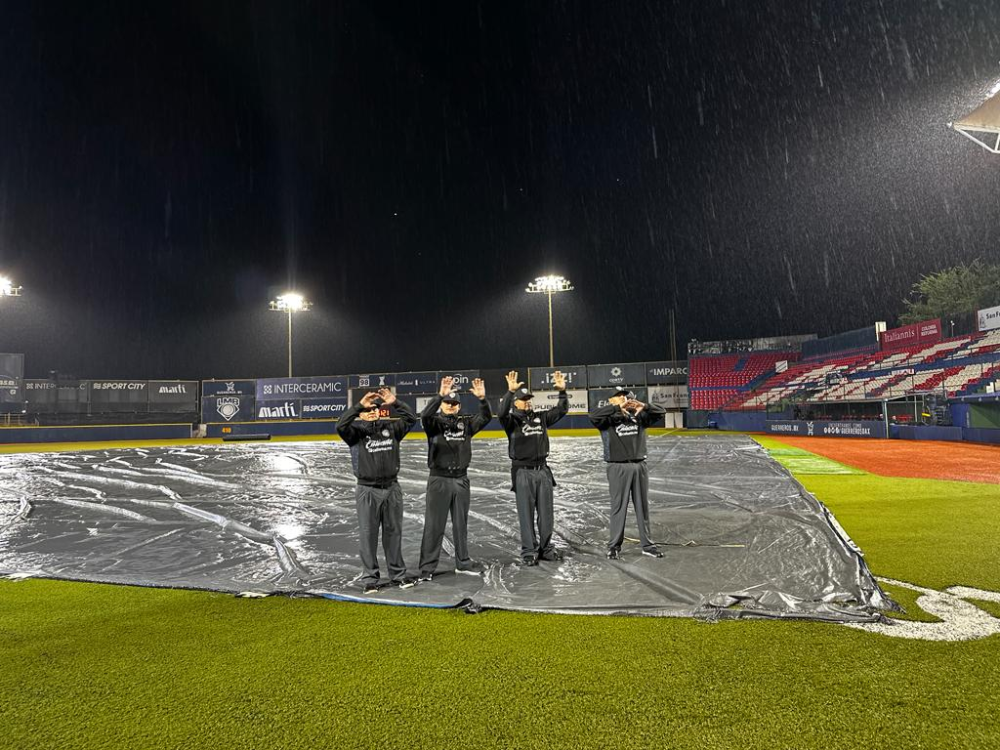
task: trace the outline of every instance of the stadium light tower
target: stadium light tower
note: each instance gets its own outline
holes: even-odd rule
[[[13,282],[8,278],[0,275],[0,297],[4,297],[8,296],[15,297],[21,296],[22,286],[14,286]]]
[[[312,303],[306,300],[301,294],[294,292],[288,292],[279,296],[270,302],[270,309],[274,311],[287,313],[288,346],[288,377],[292,378],[292,318],[294,313],[305,311],[311,309]]]
[[[553,330],[552,297],[556,293],[572,291],[574,288],[570,281],[560,276],[548,275],[537,278],[529,284],[525,291],[532,294],[543,293],[548,296],[548,327],[549,335],[550,367],[554,367],[554,345]]]

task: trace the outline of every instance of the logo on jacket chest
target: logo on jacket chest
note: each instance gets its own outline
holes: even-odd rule
[[[526,437],[541,435],[545,432],[545,427],[542,423],[540,417],[534,417],[521,425],[521,434]]]
[[[639,426],[635,423],[630,422],[617,425],[615,429],[616,434],[620,437],[636,436],[639,432]]]
[[[443,432],[443,435],[446,441],[464,441],[467,436],[465,421],[458,421],[454,426],[446,428]]]

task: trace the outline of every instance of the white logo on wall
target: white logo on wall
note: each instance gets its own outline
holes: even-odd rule
[[[235,390],[235,381],[231,381],[233,382],[226,382],[225,385],[225,390],[229,392],[234,392]]]
[[[231,421],[238,413],[240,409],[240,397],[221,397],[217,399],[217,411],[221,417],[227,421]]]
[[[359,383],[358,387],[362,388],[379,387],[386,387],[386,377],[382,375],[377,377],[378,382],[376,387],[372,385],[372,378],[369,376],[359,376]]]
[[[258,411],[258,419],[265,419],[298,418],[294,402],[286,402],[279,406],[261,406]]]
[[[161,394],[187,394],[186,387],[183,383],[171,386],[160,386],[158,393]]]
[[[263,387],[263,391],[264,395],[272,395],[273,391],[273,389],[272,385],[266,384]]]

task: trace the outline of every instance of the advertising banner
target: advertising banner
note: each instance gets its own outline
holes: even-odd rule
[[[301,418],[301,401],[290,399],[288,400],[272,400],[266,401],[256,400],[255,415],[256,420],[293,420]]]
[[[376,390],[385,387],[390,388],[395,385],[395,374],[367,374],[365,375],[351,375],[349,378],[349,386],[352,390],[356,388],[361,389]]]
[[[300,411],[302,419],[337,419],[346,411],[348,404],[348,400],[345,396],[336,398],[312,399],[305,399],[301,401]]]
[[[662,385],[649,387],[649,401],[670,410],[683,409],[689,408],[689,394],[687,385]]]
[[[622,364],[592,365],[587,367],[589,387],[594,388],[601,388],[622,385],[628,386],[645,385],[646,367],[645,363],[626,363]]]
[[[532,391],[539,390],[551,390],[555,388],[552,373],[559,371],[565,376],[568,389],[584,389],[588,388],[587,369],[585,365],[559,367],[530,368],[530,374],[529,385]]]
[[[887,438],[885,424],[880,420],[858,422],[844,421],[768,421],[766,425],[766,432],[777,434],[788,434],[806,436],[853,437],[870,438]]]
[[[672,361],[649,362],[645,363],[646,370],[645,383],[649,385],[675,385],[686,384],[688,380],[689,369],[688,360]]]
[[[61,413],[85,413],[89,411],[90,395],[89,383],[85,381],[72,381],[58,380],[57,385],[57,411]]]
[[[149,381],[148,394],[148,402],[151,406],[168,405],[183,405],[189,407],[193,411],[197,410],[196,404],[198,397],[198,381]]]
[[[452,377],[454,380],[454,387],[461,391],[467,391],[471,386],[473,379],[480,377],[480,370],[462,370],[460,371],[440,371],[437,373],[438,381],[445,377]]]
[[[1000,306],[979,310],[977,314],[978,331],[982,332],[985,331],[1000,328]]]
[[[397,373],[395,377],[396,385],[396,393],[401,394],[431,394],[438,391],[440,384],[437,372],[426,372]]]
[[[883,332],[880,337],[883,351],[921,345],[931,345],[942,340],[942,331],[940,318],[912,324]]]
[[[218,396],[232,396],[236,395],[247,396],[255,396],[257,391],[256,380],[250,379],[238,379],[236,380],[206,380],[201,382],[201,392],[203,397]]]
[[[131,412],[146,411],[148,399],[148,381],[126,380],[96,380],[89,381],[88,388],[92,413],[109,412]]]
[[[0,357],[0,404],[15,404],[23,407],[24,397],[23,388],[24,354],[2,353]]]
[[[337,397],[345,397],[348,389],[348,378],[343,376],[323,376],[317,377],[258,379],[256,389],[256,398],[258,402],[265,401],[288,399],[303,399]]]
[[[589,409],[592,410],[608,405],[608,400],[613,394],[615,389],[611,388],[604,388],[602,389],[593,389],[588,392]],[[647,402],[648,396],[647,390],[644,386],[632,389],[633,397],[642,402]]]
[[[202,398],[202,423],[233,422],[246,422],[255,420],[255,399],[253,395],[237,394],[233,395],[221,395]]]
[[[588,390],[580,388],[579,389],[567,389],[567,393],[570,402],[569,409],[570,414],[587,414],[589,410]],[[558,391],[544,391],[534,390],[533,406],[537,410],[542,411],[555,406],[558,402]]]
[[[57,401],[57,385],[55,381],[46,379],[41,379],[37,380],[23,380],[25,400],[29,403],[29,408],[35,410],[54,411]]]

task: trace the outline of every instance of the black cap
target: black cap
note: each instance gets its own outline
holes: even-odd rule
[[[515,391],[514,396],[516,400],[529,400],[533,398],[533,395],[528,388],[522,386]]]
[[[457,404],[461,404],[460,395],[457,391],[452,391],[442,397],[443,403]]]
[[[631,398],[633,393],[627,388],[623,386],[617,386],[615,390],[611,397],[625,396]]]

